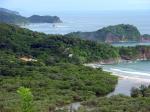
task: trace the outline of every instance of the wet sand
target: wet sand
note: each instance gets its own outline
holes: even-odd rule
[[[120,94],[124,94],[125,95],[130,96],[131,89],[134,87],[140,87],[142,85],[149,85],[150,83],[150,81],[144,79],[130,78],[124,77],[120,77],[118,81],[118,85],[117,83],[115,90],[113,92],[108,95],[109,96]]]
[[[113,76],[114,75],[119,77],[118,80],[118,84],[117,84],[115,89],[112,93],[108,94],[108,96],[117,95],[117,94],[121,94],[125,95],[130,96],[131,90],[133,87],[140,87],[142,85],[150,85],[150,78],[149,78],[146,76],[150,74],[146,74],[141,72],[139,73],[138,71],[138,74],[136,72],[134,73],[138,75],[132,75],[130,77],[128,73],[124,73],[116,71],[112,71],[110,67],[110,69],[105,69],[103,68],[104,71],[111,72]],[[93,64],[85,64],[85,66],[90,66],[88,67],[97,68],[101,67],[103,66],[99,64],[95,64],[91,63]],[[141,75],[139,78],[139,74]],[[145,76],[142,75],[144,74]]]

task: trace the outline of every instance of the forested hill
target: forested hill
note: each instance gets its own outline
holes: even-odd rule
[[[42,33],[34,32],[29,30],[6,24],[0,24],[0,88],[0,112],[20,112],[20,107],[21,107],[19,97],[17,93],[17,89],[23,86],[31,89],[33,93],[34,97],[34,104],[36,111],[34,112],[50,112],[55,110],[55,107],[58,107],[66,105],[72,102],[84,101],[91,98],[105,95],[113,91],[117,82],[117,77],[110,74],[110,73],[102,71],[102,69],[95,69],[83,66],[82,64],[89,61],[101,59],[115,58],[119,57],[116,48],[108,45],[98,44],[96,42],[86,41],[76,38],[69,38],[64,36],[58,35],[46,35]]]
[[[132,41],[140,41],[140,37],[141,37],[140,33],[136,27],[132,25],[120,24],[118,25],[117,25],[105,27],[97,31],[93,32],[76,32],[68,34],[67,34],[68,36],[79,37],[83,39],[92,40],[98,41],[101,42],[106,42],[110,43],[113,42]]]
[[[59,17],[55,16],[44,16],[34,15],[30,17],[25,17],[20,15],[19,12],[12,11],[7,9],[1,8],[0,9],[0,23],[4,23],[15,24],[19,24],[34,23],[58,23],[62,22]]]
[[[62,22],[59,17],[55,16],[45,16],[33,15],[33,16],[26,18],[28,19],[30,23],[61,23]]]
[[[116,59],[119,57],[117,48],[110,46],[112,45],[103,44],[99,44],[95,42],[86,40],[82,40],[78,38],[73,38],[67,37],[60,35],[46,35],[42,33],[33,32],[29,30],[20,28],[19,27],[5,24],[0,24],[0,45],[1,49],[8,51],[10,51],[18,55],[29,55],[34,57],[38,59],[42,59],[47,63],[65,62],[78,63],[83,63],[91,61],[101,60],[110,59]]]
[[[19,97],[16,91],[20,87],[26,87],[31,89],[34,97],[33,103],[35,107],[36,112],[43,112],[54,111],[57,107],[61,107],[67,104],[74,102],[78,102],[85,101],[89,99],[98,97],[106,95],[114,90],[115,86],[117,83],[117,77],[110,74],[112,73],[105,72],[101,69],[95,69],[88,67],[82,65],[82,64],[95,61],[97,62],[103,60],[118,60],[120,57],[128,59],[136,59],[140,56],[150,56],[150,47],[140,46],[137,47],[117,48],[107,44],[103,44],[97,43],[93,41],[87,40],[82,40],[79,38],[68,37],[60,35],[48,35],[41,33],[31,31],[27,29],[20,28],[17,26],[5,24],[0,24],[0,75],[0,112],[19,112],[21,107]],[[146,51],[149,54],[145,54]]]
[[[4,8],[0,8],[1,13],[2,12],[6,12],[12,14],[20,15],[19,12],[10,10]]]
[[[25,55],[33,57],[37,59],[41,59],[48,64],[53,64],[57,63],[66,62],[77,64],[80,64],[97,61],[112,60],[116,61],[121,58],[129,60],[142,58],[142,59],[146,58],[150,59],[150,47],[148,46],[126,47],[122,47],[120,48],[114,47],[108,44],[103,44],[88,40],[83,40],[79,38],[70,37],[66,36],[58,35],[47,35],[43,33],[34,32],[27,29],[20,28],[16,26],[5,24],[0,24],[0,48],[5,51],[14,52],[17,56],[21,56]]]
[[[0,10],[0,23],[4,23],[17,24],[28,23],[28,20],[24,17],[15,13],[10,11]]]

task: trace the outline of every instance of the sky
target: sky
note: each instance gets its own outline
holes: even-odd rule
[[[72,11],[95,11],[116,10],[150,10],[150,0],[0,0],[0,7],[6,8],[9,9],[18,11],[22,13],[29,13],[27,14],[34,13],[38,13],[55,12]]]

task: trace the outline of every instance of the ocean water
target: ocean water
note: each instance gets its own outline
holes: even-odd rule
[[[64,12],[56,13],[54,14],[58,16],[62,19],[63,23],[53,24],[46,24],[48,23],[40,24],[33,24],[22,26],[23,27],[28,28],[35,31],[43,32],[49,34],[66,34],[71,32],[82,31],[95,31],[102,28],[110,25],[123,24],[130,24],[136,26],[142,34],[150,34],[150,10],[145,10],[147,11],[112,11],[88,12]]]
[[[108,94],[108,96],[120,94],[122,94],[130,96],[131,89],[134,87],[140,87],[142,85],[148,85],[146,86],[150,85],[150,61],[131,61],[129,62],[123,62],[116,64],[106,65],[96,64],[94,63],[90,64],[86,64],[86,66],[89,66],[95,68],[99,68],[99,67],[103,68],[104,72],[105,71],[111,72],[114,76],[115,75],[119,77],[118,84],[117,84],[115,89],[112,93]]]
[[[107,65],[103,65],[103,69],[108,70],[106,71],[111,71],[113,73],[118,75],[122,77],[129,78],[133,79],[132,78],[139,80],[143,80],[149,82],[150,82],[150,61],[132,61],[134,62],[130,61],[132,62],[124,62],[117,64]]]
[[[105,70],[111,72],[116,75],[120,77],[118,83],[118,84],[115,89],[116,90],[109,95],[119,94],[119,93],[121,94],[130,95],[130,91],[132,88],[133,87],[138,87],[142,85],[149,85],[150,83],[150,61],[137,61],[133,62],[126,62],[117,64],[109,65],[104,65],[103,68]]]
[[[139,45],[150,46],[150,42],[145,42],[147,43],[141,42],[119,42],[121,43],[117,42],[119,43],[112,43],[113,46],[118,47],[122,46],[126,47],[131,46],[135,46]]]

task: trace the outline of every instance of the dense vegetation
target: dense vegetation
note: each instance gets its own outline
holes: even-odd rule
[[[24,17],[18,14],[20,13],[6,9],[0,8],[0,23],[4,23],[15,24],[19,24],[34,23],[58,23],[62,22],[59,17],[55,16],[44,16],[34,15],[30,17]]]
[[[10,10],[4,8],[0,8],[0,11],[9,13],[13,14],[20,15],[19,12]]]
[[[0,9],[0,21],[1,23],[5,23],[18,24],[23,24],[28,22],[28,20],[24,17],[13,13],[2,11]]]
[[[108,59],[109,57],[114,58],[118,57],[118,53],[114,52],[115,48],[109,45],[97,44],[96,42],[86,41],[75,38],[76,39],[66,37],[59,35],[46,35],[41,33],[33,32],[29,30],[20,28],[19,27],[5,24],[0,24],[0,87],[0,111],[5,112],[15,112],[19,110],[20,103],[19,102],[19,97],[16,91],[21,86],[25,87],[30,88],[33,93],[34,97],[34,102],[36,106],[37,111],[43,112],[53,110],[57,106],[61,106],[67,104],[71,102],[87,100],[88,99],[94,97],[106,95],[114,89],[117,82],[117,77],[113,76],[109,73],[105,72],[100,69],[95,69],[83,66],[82,64],[90,59],[92,61],[94,58],[99,59]],[[33,61],[25,60],[23,58],[31,58],[37,61]]]
[[[0,45],[1,49],[16,53],[18,55],[16,56],[21,56],[25,55],[34,57],[34,58],[42,60],[48,65],[54,64],[59,62],[67,62],[79,64],[80,63],[85,63],[91,61],[96,61],[110,58],[115,59],[119,57],[119,52],[117,48],[110,46],[112,45],[102,44],[98,44],[95,42],[87,41],[76,38],[69,38],[64,36],[58,35],[46,35],[41,33],[33,32],[29,30],[25,29],[23,29],[13,26],[2,24],[0,26],[0,37],[1,35],[0,41]]]
[[[136,59],[149,60],[150,58],[150,46],[137,46],[133,47],[120,47],[119,50],[119,54],[121,58],[121,59],[130,60],[138,60]]]
[[[131,93],[131,97],[126,96],[122,95],[118,95],[109,97],[104,97],[88,100],[90,101],[83,102],[81,107],[80,108],[77,112],[150,112],[150,86],[146,86],[142,85],[138,88],[132,88]],[[64,110],[64,112],[68,112],[66,111]]]
[[[61,23],[62,22],[59,17],[55,16],[44,16],[34,15],[28,18],[29,22],[34,23]]]
[[[131,96],[134,97],[150,97],[150,85],[148,86],[147,86],[142,85],[138,88],[133,87],[131,91]]]
[[[21,87],[17,90],[18,95],[19,93],[20,99],[20,104],[21,102],[20,107],[20,111],[23,112],[35,112],[34,108],[34,104],[33,97],[31,90],[29,88]]]
[[[35,32],[15,26],[6,24],[0,24],[0,88],[0,111],[5,112],[15,112],[19,111],[20,107],[20,103],[19,96],[16,91],[20,87],[25,87],[30,88],[34,96],[33,102],[35,105],[37,112],[45,112],[54,110],[56,106],[58,107],[72,102],[85,101],[92,98],[93,99],[97,97],[103,96],[114,90],[115,86],[117,82],[117,77],[111,75],[110,73],[102,71],[102,69],[95,69],[83,66],[82,64],[84,63],[102,60],[106,60],[111,59],[116,60],[124,56],[127,56],[133,59],[132,55],[136,56],[142,53],[150,51],[150,47],[140,46],[123,48],[125,47],[117,48],[107,44],[102,44],[87,40],[82,40],[78,38],[73,38],[60,35],[48,35],[41,33]],[[143,109],[147,109],[146,107],[148,99],[147,100],[138,98],[137,99],[120,97],[124,106],[129,102],[138,101],[134,105],[142,104],[141,102],[147,102],[143,104],[143,108]],[[114,105],[118,106],[119,98],[116,98],[116,101],[110,101],[114,98],[99,98],[105,102],[100,103],[105,108],[101,108],[106,110],[105,103],[112,102],[107,106],[114,104],[110,109],[121,109],[122,105],[118,108]],[[94,105],[99,106],[99,103]],[[25,60],[30,59],[32,60]]]
[[[107,98],[108,97],[103,97],[95,99],[95,100],[93,99],[89,101],[83,103],[84,106],[77,112],[150,112],[150,97],[142,97],[134,98],[126,96],[120,95],[116,95],[118,96],[114,96]]]
[[[141,36],[139,31],[138,30],[135,26],[129,25],[128,25],[121,24],[117,25],[105,27],[97,31],[93,32],[76,32],[68,34],[67,34],[68,36],[79,37],[85,39],[94,40],[102,42],[113,42],[128,41],[140,41],[140,36]]]
[[[150,35],[146,34],[144,34],[143,36],[142,34],[142,39],[140,39],[144,42],[150,42]]]

